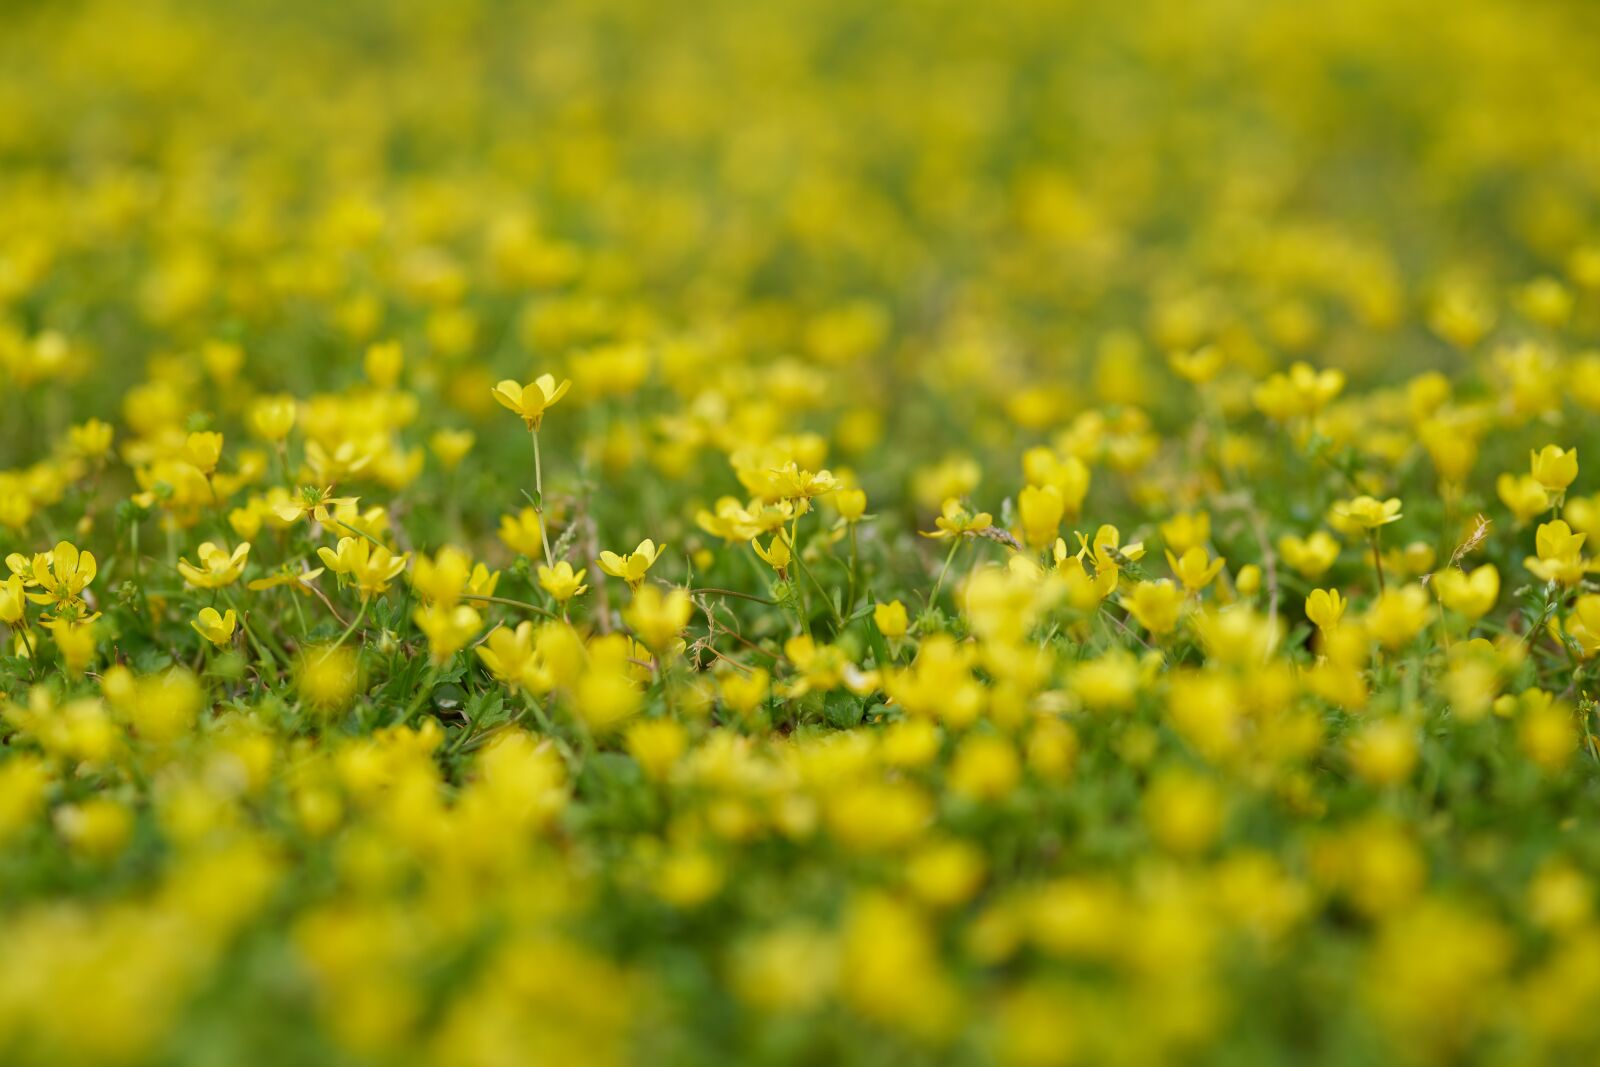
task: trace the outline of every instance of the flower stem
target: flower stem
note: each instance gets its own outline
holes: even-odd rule
[[[1385,576],[1381,556],[1380,541],[1378,529],[1375,527],[1369,530],[1374,565],[1379,593],[1385,592]]]
[[[554,562],[547,530],[543,518],[542,462],[538,429],[532,429],[531,434],[533,441],[535,465],[536,500],[534,509],[540,532],[542,546],[547,566],[553,568]]]

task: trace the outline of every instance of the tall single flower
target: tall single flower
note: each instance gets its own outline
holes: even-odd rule
[[[491,391],[498,402],[521,417],[530,431],[538,429],[547,410],[561,399],[570,389],[571,381],[564,379],[557,385],[553,375],[545,374],[525,386],[511,379],[502,380]]]

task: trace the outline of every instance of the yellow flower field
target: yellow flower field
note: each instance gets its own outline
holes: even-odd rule
[[[1600,572],[1600,7],[1572,0],[992,0],[712,0],[685,6],[627,0],[13,0],[0,14],[0,1064],[18,1067],[521,1067],[525,1065],[1576,1065],[1600,1062]]]

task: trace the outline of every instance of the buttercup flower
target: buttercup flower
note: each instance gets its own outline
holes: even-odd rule
[[[185,581],[193,587],[205,589],[217,589],[232,585],[243,574],[251,548],[250,542],[242,542],[230,551],[226,546],[204,541],[198,548],[199,567],[180,558],[177,566]]]
[[[601,570],[608,574],[625,580],[630,587],[637,590],[650,569],[659,557],[665,546],[658,547],[653,540],[646,538],[640,542],[632,553],[622,555],[609,551],[601,551],[598,562]]]
[[[190,626],[203,638],[213,644],[221,646],[230,642],[235,631],[237,620],[235,611],[231,608],[219,615],[215,608],[207,607],[201,609],[196,618],[191,621]]]
[[[525,386],[513,380],[503,380],[496,385],[492,392],[498,402],[521,417],[530,431],[538,429],[547,410],[565,396],[571,385],[570,380],[562,380],[558,386],[552,374],[544,374]]]

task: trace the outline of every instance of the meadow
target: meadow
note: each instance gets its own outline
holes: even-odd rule
[[[1600,672],[1600,7],[1554,0],[1057,0],[349,1],[9,0],[0,9],[0,1055],[7,1067],[490,1067],[652,1064],[1312,1067],[1600,1063]]]

